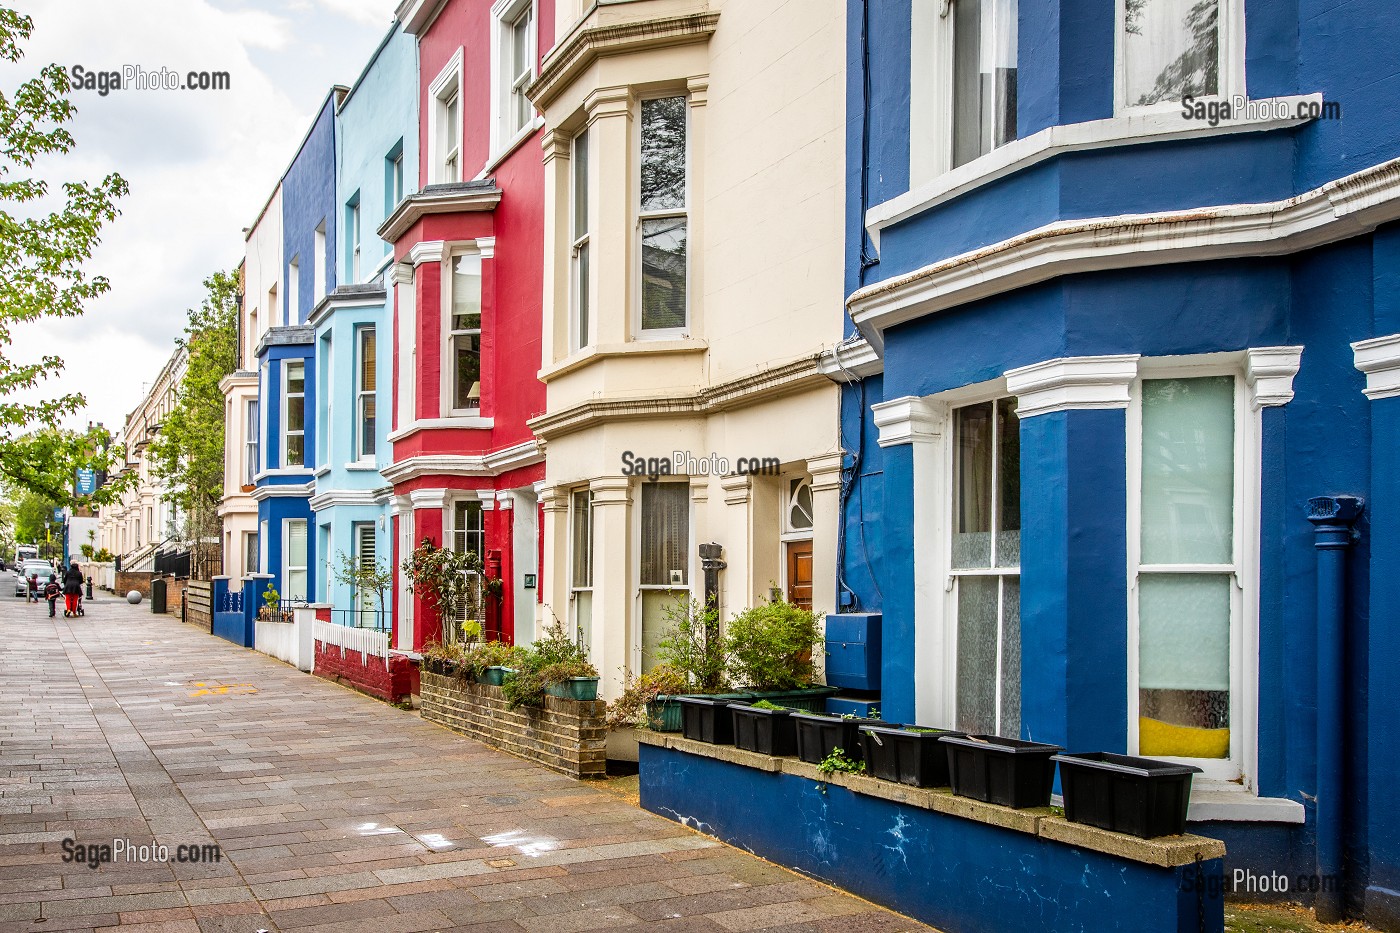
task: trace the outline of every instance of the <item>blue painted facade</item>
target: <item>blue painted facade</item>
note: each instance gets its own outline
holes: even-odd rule
[[[315,548],[314,518],[310,504],[317,461],[317,364],[313,329],[306,323],[317,303],[336,286],[335,109],[346,89],[336,86],[328,94],[281,181],[283,252],[282,319],[266,331],[258,347],[259,405],[262,420],[259,469],[253,496],[258,502],[260,569],[271,576],[270,584],[286,599],[307,600],[316,595],[320,575]],[[290,364],[301,363],[304,390],[301,463],[296,463],[287,434],[288,399],[285,392]],[[288,522],[305,522],[305,583],[288,579],[288,546],[293,536]],[[318,274],[317,252],[323,264]]]
[[[1248,544],[1257,539],[1257,564],[1246,576],[1238,625],[1258,627],[1243,663],[1258,726],[1233,720],[1245,746],[1243,782],[1255,797],[1293,801],[1306,822],[1222,819],[1193,823],[1192,830],[1227,841],[1226,867],[1300,875],[1341,873],[1347,911],[1388,929],[1400,929],[1400,808],[1390,787],[1400,760],[1392,698],[1400,688],[1400,632],[1386,622],[1400,615],[1400,536],[1396,532],[1399,399],[1367,399],[1351,343],[1400,332],[1400,230],[1393,224],[1334,232],[1301,249],[1260,243],[1190,262],[1128,261],[1048,275],[1041,282],[1015,278],[973,300],[887,324],[862,316],[864,289],[888,282],[894,294],[912,287],[898,277],[1060,222],[1255,204],[1297,196],[1400,157],[1400,115],[1389,105],[1399,91],[1400,9],[1381,0],[1285,4],[1244,1],[1244,78],[1250,99],[1313,94],[1342,105],[1342,117],[1156,142],[1127,138],[1079,151],[1055,152],[919,210],[869,237],[864,214],[911,189],[911,1],[849,3],[847,278],[855,336],[878,346],[882,370],[844,388],[841,435],[847,454],[838,606],[884,613],[883,715],[913,722],[947,667],[941,648],[916,658],[920,627],[932,624],[919,583],[938,593],[952,586],[947,571],[918,552],[916,523],[930,521],[935,535],[948,535],[946,514],[920,514],[919,502],[949,496],[948,481],[916,466],[915,444],[881,436],[872,407],[911,398],[954,409],[971,386],[1006,396],[1006,372],[1056,359],[1139,354],[1139,378],[1166,357],[1191,357],[1233,376],[1248,394],[1250,349],[1302,347],[1291,400],[1253,403],[1238,428],[1256,439],[1237,501],[1247,504]],[[1141,384],[1129,383],[1130,403],[1062,407],[1020,418],[1020,737],[1064,745],[1072,751],[1129,751],[1132,686],[1132,487],[1138,457],[1132,431]],[[1020,141],[1044,129],[1114,118],[1115,5],[1077,0],[1019,0],[1016,121]],[[1358,495],[1367,505],[1345,559],[1343,653],[1338,680],[1319,679],[1317,553],[1307,500],[1332,495]],[[1342,735],[1342,794],[1318,811],[1318,737],[1332,730]],[[1320,866],[1317,839],[1341,824],[1342,864]],[[1332,688],[1339,702],[1337,721],[1317,721]],[[921,501],[920,484],[942,484]],[[932,446],[944,452],[949,424]]]
[[[341,624],[388,625],[378,617],[378,599],[371,595],[357,603],[353,587],[336,577],[345,557],[362,557],[361,529],[372,528],[375,561],[384,569],[392,566],[391,489],[378,470],[393,460],[388,436],[393,402],[393,285],[387,281],[393,250],[375,234],[401,197],[417,189],[417,42],[396,24],[384,39],[360,77],[335,110],[336,186],[339,248],[335,250],[336,281],[342,283],[312,313],[319,367],[316,418],[322,429],[317,446],[318,475],[312,505],[315,511],[315,551],[324,558],[315,598],[333,606],[332,620]],[[373,420],[366,413],[368,334],[373,333]]]

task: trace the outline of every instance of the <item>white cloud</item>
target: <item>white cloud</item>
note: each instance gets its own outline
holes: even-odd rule
[[[384,0],[317,0],[319,5],[332,12],[361,23],[386,29],[393,18],[395,4]]]

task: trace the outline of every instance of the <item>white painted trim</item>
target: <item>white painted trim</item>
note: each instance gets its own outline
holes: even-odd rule
[[[444,508],[453,491],[443,488],[412,490],[408,495],[409,502],[413,510],[426,509],[439,509]]]
[[[427,110],[424,116],[427,120],[427,184],[459,182],[464,178],[462,158],[465,147],[464,128],[465,92],[463,76],[463,49],[459,46],[444,67],[429,84],[426,103]],[[456,177],[451,178],[443,177],[438,150],[438,109],[442,101],[455,92],[457,96],[457,124],[455,128],[458,149]]]
[[[415,264],[411,262],[395,262],[388,273],[388,281],[393,285],[412,285],[415,278]]]
[[[535,131],[542,122],[538,112],[534,112],[529,120],[508,139],[503,138],[503,126],[506,115],[505,105],[512,90],[503,79],[502,70],[503,47],[509,19],[517,18],[528,7],[530,11],[527,54],[530,64],[530,78],[525,87],[530,87],[539,76],[539,40],[540,24],[537,0],[494,0],[490,12],[491,22],[489,56],[490,80],[490,126],[488,167],[484,170],[488,173]]]
[[[873,419],[879,431],[878,445],[882,447],[896,446],[935,439],[942,434],[944,415],[926,399],[912,396],[906,396],[872,405]]]
[[[1372,400],[1400,397],[1400,333],[1356,342],[1351,345],[1354,352],[1354,366],[1366,375],[1365,396]]]
[[[1251,348],[1245,351],[1245,379],[1250,395],[1251,408],[1256,411],[1264,407],[1278,407],[1286,404],[1294,398],[1293,381],[1300,368],[1303,346],[1285,346],[1281,347]]]
[[[418,419],[388,435],[387,440],[392,443],[424,430],[488,430],[494,427],[494,419],[489,417],[454,416],[444,418]]]
[[[1008,392],[1018,397],[1017,415],[1021,420],[1041,414],[1070,410],[1127,408],[1129,401],[1129,385],[1137,378],[1139,354],[1088,357],[1074,357],[1051,360],[1011,370],[1005,374]]]
[[[497,239],[494,235],[489,237],[484,237],[476,238],[474,242],[477,250],[483,260],[494,258]]]
[[[882,373],[884,368],[883,359],[873,346],[863,337],[856,335],[832,347],[822,351],[818,358],[818,371],[837,383],[853,383],[869,376]]]
[[[304,484],[281,484],[261,486],[257,487],[250,495],[252,499],[259,502],[273,498],[299,498],[304,497],[309,498],[314,492],[314,482]]]
[[[853,292],[847,303],[853,320],[872,344],[881,349],[884,329],[903,322],[1066,275],[1105,270],[1233,258],[1287,255],[1372,231],[1379,225],[1400,218],[1400,159],[1394,159],[1282,201],[1193,208],[1177,211],[1056,221],[1006,240],[932,263],[910,273]]]
[[[1016,140],[952,170],[944,168],[929,176],[927,167],[920,172],[911,164],[911,176],[917,187],[868,209],[864,221],[875,246],[878,250],[882,231],[967,193],[1048,160],[1072,153],[1108,148],[1285,129],[1309,122],[1309,118],[1256,120],[1239,117],[1223,118],[1214,128],[1204,121],[1185,120],[1179,103],[1174,103],[1170,112],[1133,111],[1113,118],[1050,127]],[[1318,93],[1264,99],[1250,103],[1262,107],[1283,107],[1296,114],[1302,106],[1321,105],[1324,95]],[[917,158],[914,123],[911,119],[911,163]],[[919,178],[931,179],[917,184]]]
[[[1269,822],[1301,825],[1305,822],[1306,810],[1300,802],[1285,798],[1258,797],[1239,785],[1229,782],[1200,779],[1193,781],[1187,818],[1188,822]]]
[[[437,240],[435,241],[421,241],[413,245],[408,252],[408,259],[415,271],[416,277],[416,267],[427,262],[442,262],[446,251],[445,241]],[[408,283],[400,284],[411,284],[413,280],[411,278]]]
[[[387,482],[397,485],[423,476],[440,475],[475,476],[496,476],[513,469],[544,462],[543,450],[538,441],[532,440],[513,447],[480,455],[425,455],[408,458],[383,467],[381,473]]]
[[[316,494],[311,499],[309,504],[313,512],[320,512],[330,508],[344,506],[365,506],[372,507],[380,503],[374,490],[328,490]]]

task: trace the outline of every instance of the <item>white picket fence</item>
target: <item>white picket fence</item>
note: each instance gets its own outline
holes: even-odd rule
[[[380,631],[339,625],[317,620],[314,623],[314,639],[328,647],[335,646],[340,648],[342,657],[347,650],[360,652],[363,665],[368,665],[370,657],[378,657],[387,668],[390,643],[389,633]]]

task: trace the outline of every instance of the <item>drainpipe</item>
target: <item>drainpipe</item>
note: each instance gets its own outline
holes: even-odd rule
[[[1364,501],[1354,496],[1317,497],[1308,501],[1308,520],[1314,524],[1317,568],[1317,688],[1316,865],[1320,883],[1314,906],[1318,922],[1333,923],[1343,920],[1343,895],[1341,881],[1343,868],[1344,762],[1345,703],[1344,694],[1346,552],[1357,536],[1352,526],[1362,514]]]
[[[718,573],[727,567],[727,563],[722,559],[723,547],[716,543],[699,544],[699,552],[704,580],[704,605],[707,610],[713,610],[715,622],[706,624],[706,636],[707,644],[719,638],[718,613],[719,608]]]

